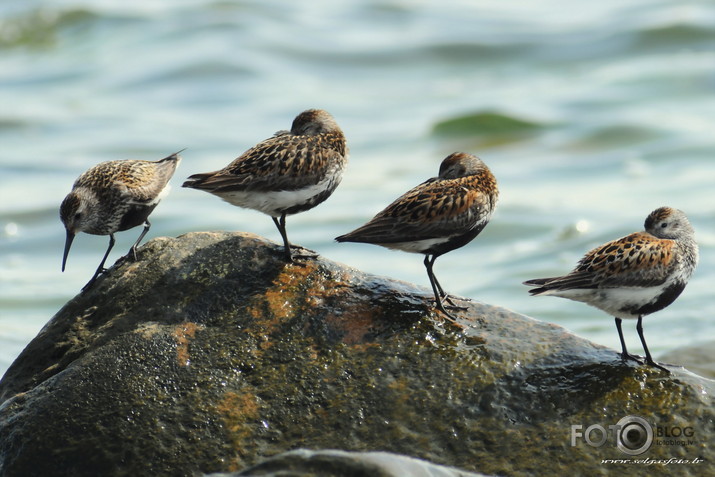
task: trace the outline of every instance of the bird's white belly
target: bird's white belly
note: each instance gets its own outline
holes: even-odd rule
[[[622,310],[636,309],[653,302],[660,296],[664,289],[665,285],[650,287],[631,287],[615,288],[593,289],[575,289],[556,291],[549,293],[544,293],[544,296],[550,294],[577,301],[583,302],[598,308],[613,316],[626,319],[639,317],[638,315]]]
[[[318,183],[298,190],[262,191],[245,191],[215,192],[219,197],[235,206],[253,209],[274,217],[279,217],[283,210],[308,202],[316,196],[322,193],[328,188],[334,180],[332,177],[326,177]]]
[[[443,238],[438,238],[404,242],[390,243],[384,243],[378,244],[384,247],[397,250],[414,253],[424,253],[424,251],[429,249],[434,246],[442,244],[448,241],[452,237],[441,237]]]

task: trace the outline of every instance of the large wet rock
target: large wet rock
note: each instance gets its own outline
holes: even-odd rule
[[[631,475],[704,475],[715,470],[714,382],[673,366],[671,373],[620,361],[615,351],[588,342],[559,327],[527,318],[505,309],[476,302],[464,302],[468,309],[458,313],[463,328],[454,326],[433,311],[428,290],[385,278],[372,276],[322,258],[286,266],[280,247],[249,234],[193,233],[174,239],[156,238],[140,250],[138,262],[118,264],[89,291],[68,302],[25,349],[0,382],[0,476],[65,475],[182,475],[238,471],[289,449],[339,449],[351,451],[387,451],[484,474],[513,475],[595,475],[626,471]],[[613,425],[626,416],[641,416],[654,434],[649,450],[633,456],[617,448]],[[620,441],[641,450],[638,428]],[[654,464],[653,460],[700,459],[698,463]],[[617,463],[625,459],[651,459],[651,465]],[[588,445],[600,443],[599,426],[608,432],[602,446]]]

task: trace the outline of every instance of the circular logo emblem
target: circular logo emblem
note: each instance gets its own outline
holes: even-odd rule
[[[617,448],[623,453],[634,456],[639,455],[647,451],[651,446],[653,442],[653,430],[651,425],[643,418],[636,416],[626,416],[618,421],[617,426],[618,431],[616,436]]]

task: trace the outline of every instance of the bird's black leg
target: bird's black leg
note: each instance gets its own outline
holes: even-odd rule
[[[112,233],[108,236],[110,237],[109,245],[94,275],[86,285],[82,289],[82,291],[85,291],[91,287],[97,278],[100,274],[106,271],[104,265],[107,259],[109,254],[113,247],[115,243],[115,239]]]
[[[621,343],[622,349],[621,357],[623,361],[630,360],[628,359],[638,362],[639,364],[643,364],[642,361],[628,353],[627,350],[622,330],[622,319],[617,317],[615,319],[616,326],[619,334],[619,338]]]
[[[431,260],[431,255],[425,255],[424,263],[428,276],[435,298],[435,300],[438,304],[441,303],[441,296],[436,285],[432,269],[434,258]]]
[[[461,307],[456,305],[449,296],[443,289],[436,276],[433,271],[433,266],[436,260],[437,256],[433,255],[428,268],[428,274],[431,275],[431,284],[435,293],[436,300],[443,303],[446,301],[450,306],[449,308],[456,310],[466,310],[466,307]],[[427,266],[427,261],[429,256],[426,256],[425,263],[426,268]],[[439,299],[436,297],[439,296]]]
[[[272,219],[278,230],[283,240],[284,246],[284,254],[286,262],[292,262],[293,260],[290,248],[290,244],[287,235],[286,226],[285,228],[286,220],[286,215],[287,214],[283,213],[280,218],[272,217]]]
[[[642,321],[642,316],[639,316],[636,328],[643,347],[646,355],[645,363],[651,366],[656,367],[667,372],[670,372],[666,368],[658,364],[653,360],[649,350],[646,343],[643,332]]]
[[[451,298],[443,289],[441,285],[438,281],[435,274],[433,274],[435,284],[440,294],[442,301],[446,301],[450,306],[451,309],[460,310],[467,310],[467,307],[462,307],[455,304]],[[434,264],[434,259],[433,262]]]
[[[151,225],[147,219],[144,223],[143,229],[140,235],[136,241],[132,246],[126,257],[131,257],[135,262],[137,259],[137,248],[139,244],[148,232]]]
[[[435,302],[436,308],[444,314],[451,321],[456,323],[456,319],[446,310],[443,304],[443,290],[440,294],[440,288],[433,271],[433,266],[437,256],[426,255],[425,257],[424,264],[426,268],[428,276],[435,298]]]
[[[290,263],[296,263],[294,259],[307,259],[316,258],[318,254],[304,254],[304,253],[293,255],[291,252],[291,247],[296,249],[307,250],[303,247],[295,245],[291,245],[287,237],[286,220],[286,215],[284,212],[280,218],[272,217],[272,218],[282,237],[284,245],[284,252],[285,260]]]

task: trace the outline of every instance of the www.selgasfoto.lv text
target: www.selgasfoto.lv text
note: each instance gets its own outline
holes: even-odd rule
[[[667,465],[674,464],[678,465],[691,464],[699,464],[705,461],[696,457],[692,459],[682,459],[678,458],[662,459],[652,459],[648,458],[642,459],[602,459],[601,464],[630,464],[653,465]]]

